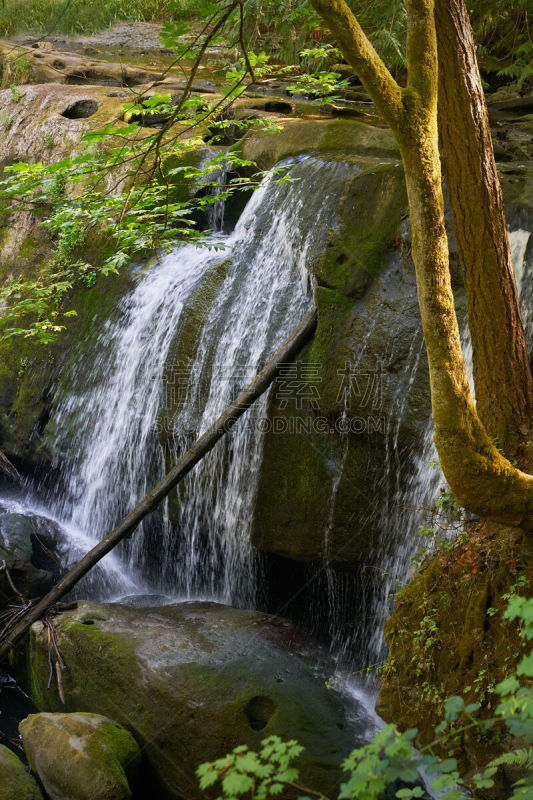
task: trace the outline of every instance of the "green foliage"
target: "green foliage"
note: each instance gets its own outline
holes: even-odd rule
[[[47,343],[64,327],[64,297],[80,281],[90,288],[99,276],[115,272],[126,266],[133,255],[173,247],[179,241],[207,242],[210,247],[221,246],[196,228],[197,217],[212,204],[228,198],[231,193],[258,185],[260,175],[244,180],[238,171],[250,172],[254,165],[240,158],[233,150],[226,151],[200,165],[192,166],[190,155],[198,151],[199,136],[209,135],[211,144],[238,138],[252,125],[258,130],[279,130],[278,126],[266,119],[238,119],[231,108],[253,82],[293,70],[272,64],[264,51],[257,53],[242,47],[240,59],[227,65],[223,98],[210,101],[193,95],[191,87],[198,66],[205,61],[207,44],[213,45],[223,41],[224,29],[241,16],[241,4],[236,0],[221,8],[219,3],[205,0],[195,5],[195,17],[206,19],[202,35],[184,39],[182,34],[194,32],[192,24],[178,18],[184,3],[168,1],[168,11],[175,16],[164,25],[162,41],[176,53],[175,66],[183,63],[190,80],[177,101],[168,94],[141,95],[124,106],[124,120],[84,134],[84,149],[74,157],[46,164],[17,163],[6,168],[0,187],[0,202],[6,215],[30,209],[41,218],[56,244],[51,259],[32,280],[15,279],[0,291],[3,313],[0,323],[0,336],[25,335]],[[305,89],[321,96],[337,88],[336,76],[325,72],[309,80]],[[89,265],[79,259],[81,245],[89,233],[100,242],[98,260]],[[217,185],[216,172],[223,168],[230,174],[223,194],[209,191]],[[165,121],[159,130],[142,126],[149,114],[156,114]],[[47,149],[54,145],[51,135],[44,138]]]
[[[272,736],[262,741],[262,749],[257,753],[251,751],[245,746],[236,747],[233,752],[225,757],[214,762],[202,764],[197,771],[201,789],[207,789],[220,781],[224,800],[234,800],[243,795],[251,795],[259,800],[280,795],[286,785],[296,786],[305,792],[305,787],[297,785],[299,773],[290,763],[305,749],[293,740],[284,743],[278,736]]]
[[[69,0],[5,0],[0,9],[0,36],[10,36],[19,31],[28,31],[70,34],[91,33],[105,28],[120,21],[156,21],[169,13],[170,4],[165,0]],[[190,0],[171,3],[177,13],[189,15],[194,12],[196,3]]]
[[[494,687],[500,699],[493,718],[487,720],[475,716],[479,709],[478,703],[466,704],[462,696],[449,697],[444,704],[442,722],[436,727],[434,740],[417,752],[413,746],[419,730],[413,728],[401,733],[392,725],[385,725],[366,746],[355,749],[342,764],[348,778],[340,785],[339,800],[379,800],[390,785],[398,780],[411,785],[418,779],[421,766],[429,778],[433,792],[440,793],[441,800],[462,800],[464,796],[461,787],[467,786],[459,773],[456,758],[435,756],[436,747],[446,750],[461,732],[468,730],[484,734],[495,726],[505,725],[511,734],[522,738],[525,745],[533,744],[533,688],[519,684],[518,676],[531,683],[533,676],[533,651],[521,661],[515,674]],[[279,794],[289,787],[308,794],[299,800],[309,800],[309,794],[326,799],[323,795],[300,784],[298,768],[293,763],[303,750],[293,741],[284,743],[276,736],[263,741],[259,755],[245,747],[238,747],[229,755],[212,763],[202,764],[197,771],[202,790],[220,784],[219,800],[234,800],[243,795],[256,800]],[[501,755],[492,760],[469,780],[468,787],[475,790],[492,789],[499,766],[510,765],[521,767],[525,775],[514,784],[511,800],[531,798],[533,791],[533,748],[525,746]],[[507,619],[519,621],[524,639],[533,640],[533,600],[514,595],[509,602],[505,615]],[[424,797],[421,786],[399,788],[394,795],[401,800]]]
[[[531,41],[529,16],[532,9],[531,0],[514,0],[513,4],[505,0],[473,0],[469,3],[476,40],[479,60],[490,70],[497,72],[498,76],[512,78],[521,90],[525,80],[533,74],[533,46]]]
[[[286,63],[292,63],[300,60],[301,65],[310,70],[322,69],[326,62],[330,64],[339,59],[339,52],[332,48],[328,52],[322,48],[327,47],[331,36],[316,13],[307,0],[290,0],[281,4],[276,0],[245,0],[244,35],[247,45],[253,49],[264,46],[267,50],[278,52],[280,59]],[[403,0],[372,0],[368,3],[361,0],[349,0],[349,4],[357,15],[358,19],[381,56],[392,69],[404,69],[406,65],[404,50],[406,14]],[[311,57],[309,51],[315,49],[321,50]]]
[[[533,72],[533,48],[530,32],[531,0],[515,0],[512,4],[506,0],[472,0],[468,3],[479,57],[484,67],[516,82],[520,90]],[[270,51],[278,51],[281,59],[288,63],[296,61],[300,52],[313,46],[330,42],[332,37],[307,0],[290,0],[282,4],[275,0],[246,0],[245,5],[245,18],[244,33],[247,44],[253,49],[264,47]],[[405,41],[406,37],[406,13],[404,0],[347,0],[350,6],[381,57],[398,78],[406,73]],[[325,66],[323,58],[321,67],[311,62],[310,70],[321,69]],[[327,62],[330,67],[336,57],[332,52]]]
[[[417,566],[421,566],[436,548],[448,552],[452,551],[458,541],[464,544],[468,536],[464,530],[465,523],[464,510],[458,504],[454,494],[448,489],[441,487],[439,494],[432,506],[428,511],[430,526],[420,526],[418,534],[428,541],[428,545],[418,549],[412,560]]]
[[[17,103],[22,95],[17,97],[17,92],[14,90],[17,85],[25,83],[28,77],[31,67],[31,63],[27,55],[23,54],[16,50],[14,50],[3,59],[1,83],[2,88],[8,87],[11,89],[13,101]]]
[[[24,94],[18,87],[13,84],[10,85],[11,96],[14,103],[18,103],[22,98]]]
[[[8,132],[13,125],[15,120],[14,115],[10,115],[5,112],[0,112],[0,125],[4,131]]]

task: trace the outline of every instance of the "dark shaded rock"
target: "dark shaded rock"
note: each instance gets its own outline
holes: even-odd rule
[[[96,100],[90,99],[82,99],[84,100],[79,100],[70,105],[60,115],[68,119],[85,119],[94,115],[98,110],[99,104]]]
[[[55,550],[58,531],[50,520],[40,517],[3,511],[0,507],[0,563],[4,568],[0,573],[0,605],[5,606],[8,602],[21,601],[21,596],[26,599],[38,597],[48,591],[58,578],[61,572],[60,560]]]
[[[533,112],[533,94],[525,96],[518,96],[507,99],[489,103],[489,111],[493,109],[512,111],[517,111],[523,114],[528,114]]]
[[[379,558],[380,545],[389,523],[382,513],[390,487],[386,480],[393,472],[389,459],[394,446],[403,453],[416,452],[421,446],[430,412],[427,369],[420,324],[415,277],[409,250],[406,195],[402,167],[393,163],[370,166],[361,159],[361,169],[352,171],[338,205],[336,225],[330,232],[325,253],[312,266],[318,284],[315,294],[319,324],[311,347],[301,355],[302,369],[314,370],[316,381],[308,380],[307,402],[287,401],[271,393],[268,414],[272,424],[265,435],[259,491],[254,519],[253,542],[262,550],[296,560],[373,563],[371,558]],[[405,477],[409,469],[406,457],[403,466]]]
[[[350,84],[355,85],[361,86],[361,82],[358,76],[356,75],[351,66],[345,63],[336,63],[331,67],[331,71],[339,74],[343,80],[348,80]]]
[[[291,114],[294,110],[294,104],[283,100],[277,100],[273,99],[260,104],[256,104],[251,106],[252,109],[257,110],[264,111],[268,113],[274,113]]]

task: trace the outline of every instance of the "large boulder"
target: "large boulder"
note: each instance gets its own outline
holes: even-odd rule
[[[47,688],[49,670],[47,641],[40,624],[33,625],[31,637],[31,692],[38,709],[80,711],[109,715],[129,730],[141,745],[162,786],[163,796],[193,800],[202,796],[194,773],[199,763],[218,758],[242,743],[256,749],[262,739],[274,733],[286,739],[295,738],[306,748],[300,762],[303,780],[326,793],[332,791],[340,776],[339,765],[345,755],[362,740],[363,723],[347,719],[344,700],[325,683],[333,665],[319,652],[312,650],[293,626],[278,618],[212,603],[187,603],[156,608],[134,609],[123,605],[82,602],[77,609],[57,616],[55,624],[58,646],[66,665],[63,677],[65,706],[61,704],[56,688]]]
[[[0,796],[6,800],[43,800],[43,796],[34,779],[26,770],[19,758],[13,752],[3,745],[0,745]]]
[[[26,754],[33,771],[38,775],[50,800],[127,800],[132,794],[128,779],[135,775],[140,759],[140,750],[134,739],[125,729],[103,716],[83,713],[42,713],[31,715],[21,722],[19,729],[23,739]]]

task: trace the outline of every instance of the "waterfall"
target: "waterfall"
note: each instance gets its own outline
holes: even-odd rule
[[[164,474],[165,462],[154,423],[158,412],[161,394],[161,379],[171,341],[189,294],[210,264],[221,256],[195,246],[185,246],[163,258],[149,269],[138,273],[133,291],[122,300],[118,322],[107,324],[97,340],[95,348],[90,353],[90,383],[86,381],[87,354],[77,362],[65,379],[70,390],[54,415],[60,479],[50,500],[53,513],[70,530],[81,531],[93,545],[108,531],[149,491],[155,476]],[[90,587],[90,593],[105,597],[127,589],[125,580]],[[140,592],[148,589],[134,562],[123,567],[124,578],[134,576]],[[138,535],[142,536],[147,530],[144,522]]]
[[[268,176],[251,197],[233,233],[216,238],[225,247],[215,251],[202,246],[184,245],[134,275],[135,285],[121,303],[117,321],[107,323],[93,347],[63,376],[67,390],[54,413],[53,438],[60,478],[48,499],[54,516],[70,530],[80,531],[93,544],[141,499],[166,470],[214,420],[286,338],[312,305],[307,263],[325,246],[326,234],[351,165],[308,157],[287,165],[289,181],[278,183]],[[90,593],[106,599],[130,592],[133,580],[138,592],[161,591],[181,599],[206,598],[242,605],[254,604],[256,565],[249,538],[261,451],[261,424],[267,401],[265,397],[256,403],[236,426],[195,469],[160,511],[153,513],[119,551],[124,573],[123,586],[117,585],[116,572],[92,581]],[[202,324],[194,334],[196,351],[186,364],[172,364],[172,357],[192,305],[216,272],[224,277]],[[177,413],[168,420],[168,385],[178,392],[185,373],[186,395]],[[167,413],[163,436],[160,418]],[[317,182],[328,188],[317,194]]]
[[[520,302],[523,321],[529,351],[531,356],[533,345],[533,317],[532,313],[533,303],[533,283],[530,279],[530,272],[533,262],[531,251],[532,236],[530,231],[518,229],[509,234],[509,238],[516,281]]]
[[[63,525],[68,542],[67,561],[73,562],[117,523],[147,492],[246,385],[313,304],[309,266],[322,254],[346,180],[358,168],[345,162],[305,156],[286,163],[288,181],[278,183],[270,175],[252,195],[233,233],[222,234],[223,209],[214,203],[210,227],[219,229],[203,246],[183,245],[148,266],[132,270],[132,286],[121,302],[116,314],[64,373],[47,438],[56,452],[57,482],[46,498],[46,508],[26,502],[26,512],[46,514]],[[250,542],[268,400],[264,395],[133,536],[84,579],[77,592],[106,600],[132,594],[163,593],[176,599],[211,599],[239,606],[256,606],[261,563]],[[349,660],[356,651],[360,662],[377,663],[385,654],[382,628],[398,584],[406,581],[415,551],[423,544],[417,532],[445,479],[438,468],[430,419],[418,451],[400,451],[400,430],[413,384],[426,355],[421,333],[413,337],[391,400],[381,462],[370,478],[376,485],[376,502],[369,505],[367,519],[354,520],[354,529],[373,525],[381,531],[370,569],[357,575],[331,565],[336,502],[348,451],[348,437],[341,443],[338,463],[332,464],[330,506],[324,533],[324,561],[318,602],[329,613],[329,632],[335,653]],[[530,295],[531,234],[519,229],[509,235],[528,339],[533,335]],[[354,343],[353,372],[370,346],[375,323],[370,313],[362,338]],[[339,621],[353,596],[356,583],[358,628],[349,634]],[[471,344],[465,328],[463,348],[471,381]]]

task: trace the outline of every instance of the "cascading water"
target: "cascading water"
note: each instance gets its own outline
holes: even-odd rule
[[[533,343],[533,282],[529,279],[533,261],[532,245],[533,239],[530,231],[519,229],[510,233],[509,237],[517,286],[528,347],[530,354]]]
[[[161,390],[160,382],[171,341],[188,296],[213,258],[209,251],[188,245],[165,257],[145,273],[138,273],[136,287],[122,302],[120,319],[114,324],[109,324],[99,337],[91,365],[91,383],[85,384],[86,357],[76,363],[68,380],[69,386],[79,386],[81,391],[71,391],[54,414],[56,429],[61,433],[55,444],[60,456],[61,476],[50,504],[57,517],[71,528],[83,531],[94,544],[148,492],[155,474],[163,474],[165,465],[154,422],[159,409]],[[90,589],[106,597],[112,588],[117,594],[127,588],[120,583],[111,587],[107,583]],[[143,578],[135,572],[135,563],[123,575],[135,574],[138,587],[146,590]],[[145,533],[145,522],[138,535]]]
[[[323,246],[350,165],[312,158],[289,166],[290,183],[274,184],[269,177],[253,195],[232,235],[222,238],[225,249],[214,252],[198,246],[183,246],[135,276],[136,285],[122,302],[119,319],[102,330],[92,354],[79,360],[65,380],[70,390],[53,415],[60,479],[50,501],[54,515],[72,530],[83,531],[92,543],[101,538],[147,491],[165,471],[168,459],[177,458],[214,420],[304,316],[312,302],[306,265],[311,252],[314,256]],[[130,592],[133,579],[139,592],[163,591],[180,598],[204,597],[240,605],[252,605],[255,590],[254,560],[249,536],[261,449],[260,423],[267,403],[264,397],[195,469],[161,513],[154,513],[120,552],[124,568],[124,586],[107,576],[90,586],[91,594],[106,598]],[[216,270],[225,275],[196,338],[196,353],[187,365],[172,365],[171,355],[188,311],[209,275]],[[186,373],[186,396],[164,437],[158,424],[165,413],[165,381],[178,391],[183,369]],[[328,189],[317,197],[313,190],[318,182]],[[88,377],[87,357],[92,360]]]

